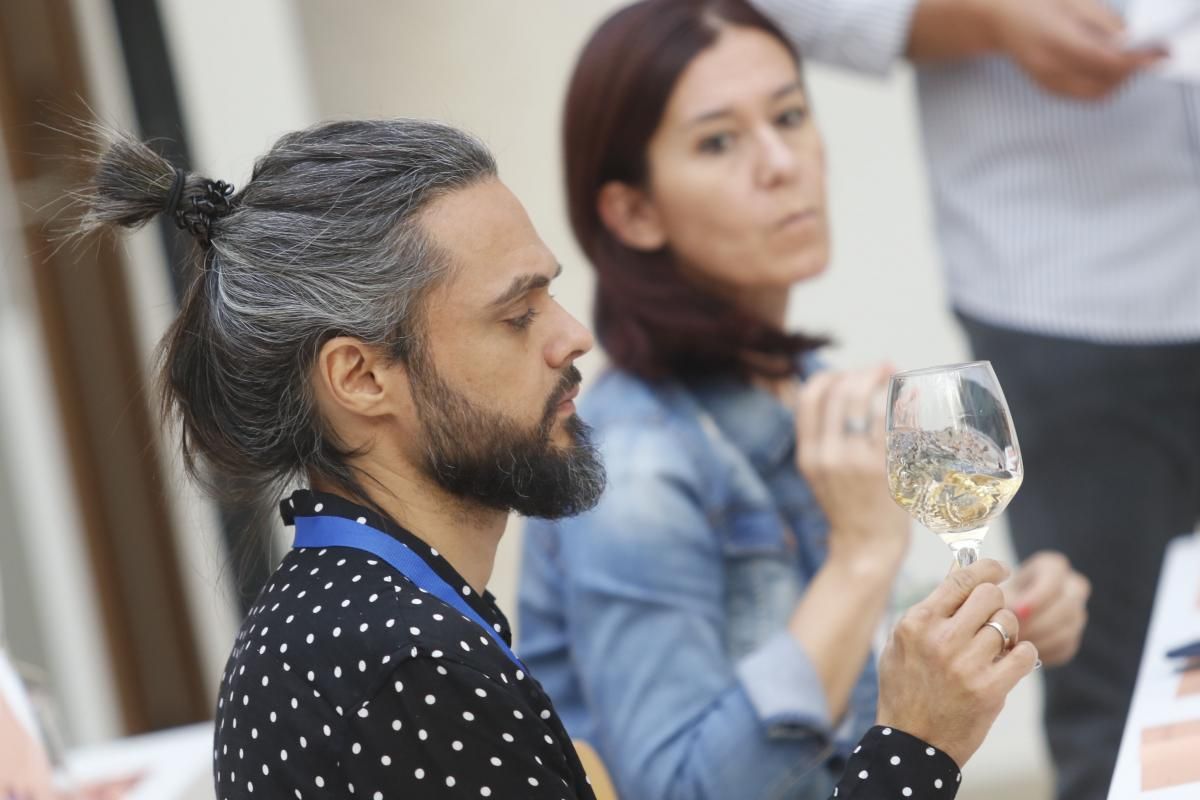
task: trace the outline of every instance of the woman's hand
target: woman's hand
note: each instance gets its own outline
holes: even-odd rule
[[[852,561],[884,561],[898,568],[909,541],[910,519],[891,499],[887,483],[883,403],[876,401],[893,371],[890,366],[882,365],[873,368],[847,372],[821,371],[804,382],[796,398],[797,464],[830,522],[830,560],[846,558]]]
[[[1027,641],[1018,641],[1019,623],[1014,613],[1006,608],[1004,594],[996,584],[1007,576],[1007,569],[994,560],[982,560],[965,568],[953,570],[927,599],[912,607],[896,626],[881,657],[878,722],[915,736],[946,752],[961,768],[979,747],[999,713],[1010,690],[1036,667],[1038,649]],[[989,622],[1002,627],[1006,639]]]
[[[1008,605],[1021,621],[1023,638],[1036,646],[1046,666],[1058,666],[1070,660],[1078,650],[1088,617],[1086,605],[1092,589],[1087,578],[1073,569],[1065,555],[1054,551],[1041,551],[1033,555],[1020,565],[1014,577],[1002,586]]]

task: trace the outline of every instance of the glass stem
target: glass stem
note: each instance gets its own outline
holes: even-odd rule
[[[961,568],[969,566],[978,560],[979,551],[977,543],[973,542],[969,542],[956,546],[952,547],[957,566]]]
[[[951,544],[951,548],[954,555],[957,567],[961,568],[969,566],[978,560],[981,541],[977,539],[969,539]]]

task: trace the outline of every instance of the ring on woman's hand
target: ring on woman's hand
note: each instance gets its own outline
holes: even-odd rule
[[[999,634],[1002,639],[1002,644],[1001,653],[1007,652],[1010,646],[1011,638],[1003,626],[998,622],[992,620],[985,623],[984,627],[989,627],[993,629]]]
[[[844,432],[848,435],[864,435],[868,433],[871,427],[869,418],[861,417],[849,417],[844,422]]]

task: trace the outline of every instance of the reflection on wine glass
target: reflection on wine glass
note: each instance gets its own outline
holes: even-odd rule
[[[974,563],[990,522],[1004,510],[1022,482],[1023,468],[1016,435],[1002,390],[989,362],[980,361],[897,373],[890,379],[887,413],[887,466],[889,485],[893,499],[912,516],[943,539],[951,548],[960,567]]]

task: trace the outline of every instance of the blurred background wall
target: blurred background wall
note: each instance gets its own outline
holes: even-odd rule
[[[172,156],[213,177],[243,184],[254,160],[283,132],[326,118],[410,115],[440,118],[478,133],[496,152],[503,178],[524,202],[542,235],[565,267],[557,295],[578,318],[590,321],[591,276],[570,235],[563,208],[559,163],[560,103],[574,58],[588,32],[619,3],[609,0],[529,0],[517,4],[470,0],[254,0],[0,0],[0,348],[0,565],[4,636],[14,655],[43,672],[59,706],[65,742],[83,744],[205,719],[244,604],[287,538],[266,507],[248,512],[216,506],[185,483],[172,436],[160,427],[149,386],[154,345],[171,319],[185,274],[174,229],[151,226],[117,246],[93,243],[56,249],[45,232],[62,193],[78,175],[69,161],[80,145],[59,132],[67,114],[96,116],[145,136],[167,137]],[[886,359],[900,368],[962,360],[966,351],[946,307],[934,248],[909,73],[902,68],[886,81],[870,81],[810,64],[807,74],[830,162],[834,257],[827,275],[795,290],[792,323],[835,336],[832,363],[849,367]],[[969,768],[963,799],[1050,796],[1035,680],[1017,690],[988,742]],[[900,590],[901,598],[940,578],[950,563],[942,543],[918,529]],[[491,586],[506,610],[514,610],[520,524],[513,522]],[[987,542],[993,555],[1010,558],[1002,531]],[[597,353],[580,365],[592,377],[604,361]]]

